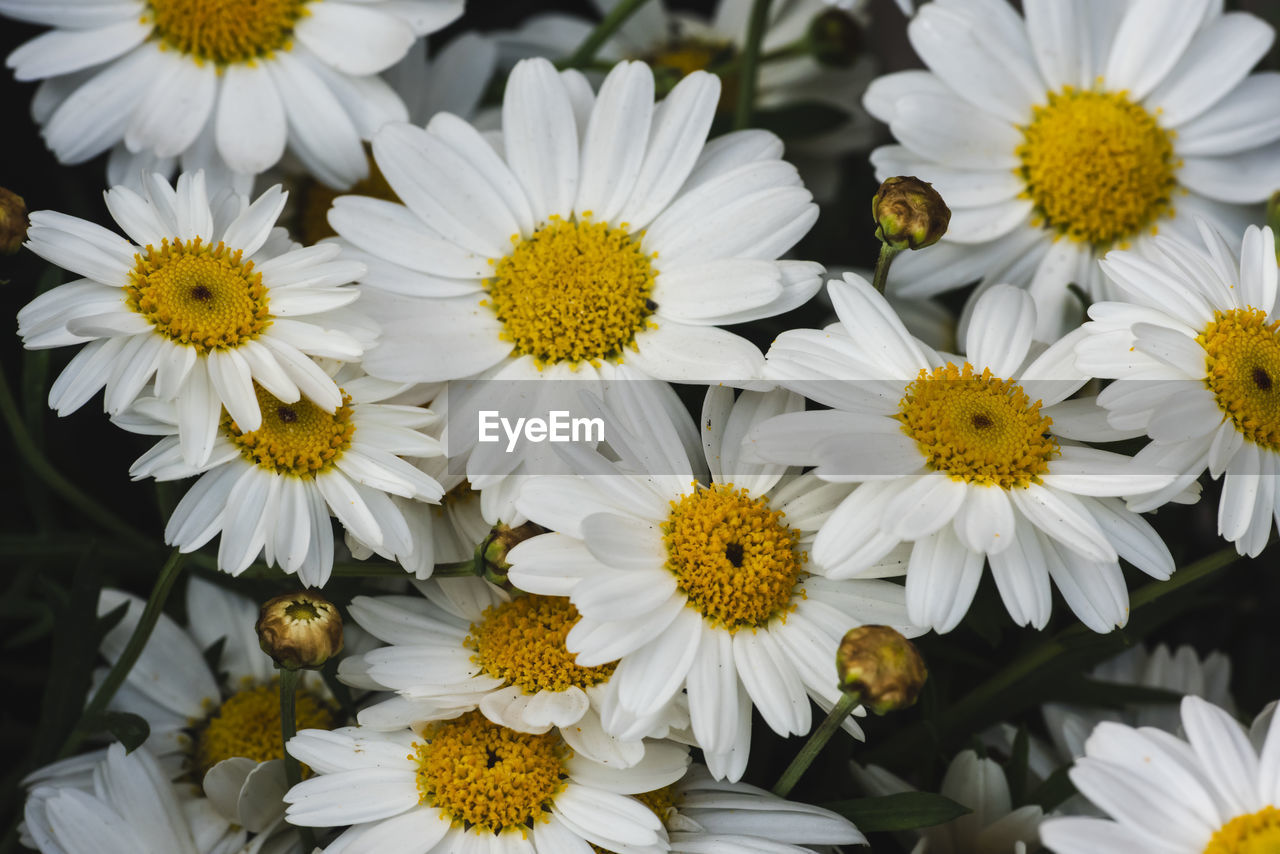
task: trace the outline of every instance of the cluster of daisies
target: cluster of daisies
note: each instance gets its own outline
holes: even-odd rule
[[[97,401],[118,427],[156,440],[129,468],[130,477],[186,484],[163,530],[164,543],[221,571],[185,581],[185,620],[153,615],[134,594],[105,589],[98,613],[123,615],[99,646],[105,665],[130,664],[107,708],[147,721],[144,746],[100,745],[29,774],[21,841],[47,854],[363,852],[549,854],[781,854],[868,843],[848,817],[749,785],[754,727],[801,738],[848,698],[833,662],[849,629],[886,625],[908,638],[961,627],[988,570],[1012,624],[1045,629],[1055,596],[1093,633],[1125,627],[1131,604],[1122,563],[1165,581],[1176,561],[1145,513],[1199,499],[1203,473],[1222,480],[1217,532],[1243,556],[1262,553],[1280,516],[1280,327],[1276,241],[1259,204],[1280,188],[1280,75],[1250,72],[1275,40],[1266,22],[1198,0],[939,0],[903,9],[922,69],[880,76],[860,51],[830,52],[873,24],[860,0],[725,0],[705,19],[649,2],[597,0],[606,24],[539,12],[515,29],[424,40],[462,16],[464,0],[0,0],[0,15],[50,27],[7,58],[18,80],[41,81],[31,106],[49,147],[64,164],[106,155],[110,227],[47,209],[31,212],[25,247],[72,279],[33,298],[16,316],[26,348],[76,348],[47,395],[60,416]],[[1066,764],[1078,794],[1047,812],[1016,797],[1000,765],[976,750],[954,756],[939,789],[970,813],[899,841],[929,854],[1280,851],[1280,728],[1269,708],[1247,729],[1235,720],[1225,658],[1137,647],[1093,676],[1185,698],[1113,711],[1049,704],[1027,770],[1042,782]],[[876,276],[831,272],[796,249],[835,190],[840,164],[885,131],[894,139],[869,154],[878,179],[915,175],[944,198],[950,222],[937,245],[884,252]],[[232,580],[248,572],[319,589],[342,573],[380,576],[343,604],[346,650],[334,669],[288,682],[298,734],[281,739],[281,676],[254,634],[259,609]],[[608,426],[595,442],[511,453],[477,435],[476,399],[502,388],[498,411],[590,408]],[[787,114],[799,104],[842,117],[794,140],[733,119]],[[865,794],[907,793],[912,783],[857,761],[849,771]],[[824,328],[789,328],[784,315],[815,300],[832,316]],[[787,325],[763,350],[740,331],[772,317]],[[975,283],[956,322],[930,298]],[[999,726],[974,738],[1007,755],[1014,735]],[[285,611],[297,623],[316,618],[304,596]],[[861,740],[861,705],[838,724]],[[902,209],[876,211],[886,241]]]

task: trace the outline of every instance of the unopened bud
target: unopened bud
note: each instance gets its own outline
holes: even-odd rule
[[[547,529],[531,522],[527,522],[514,528],[503,524],[496,525],[477,548],[477,562],[482,565],[482,575],[493,584],[505,585],[510,564],[507,559],[509,552],[522,542],[535,536],[546,533]]]
[[[841,690],[858,694],[861,703],[879,715],[910,707],[916,702],[928,675],[925,663],[913,644],[897,631],[887,626],[860,626],[846,633],[837,651],[836,661]]]
[[[26,238],[29,223],[26,206],[22,197],[5,188],[0,187],[0,254],[12,254],[18,251]]]
[[[262,605],[256,627],[261,649],[272,658],[279,667],[290,670],[319,668],[343,649],[343,622],[337,608],[326,599],[315,593],[304,591],[275,597]]]
[[[1266,211],[1266,224],[1271,227],[1274,233],[1280,236],[1280,190],[1273,192],[1268,201]],[[1280,263],[1280,239],[1277,239],[1276,252],[1277,262]]]
[[[830,67],[849,68],[863,51],[863,29],[852,16],[838,8],[829,8],[813,18],[809,28],[808,37],[811,53],[820,64]]]
[[[918,249],[933,245],[946,233],[952,212],[932,185],[915,177],[898,176],[889,178],[882,183],[873,200],[873,217],[877,225],[876,236],[893,250]]]

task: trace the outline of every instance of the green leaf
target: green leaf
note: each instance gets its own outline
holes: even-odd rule
[[[1021,806],[1025,794],[1029,767],[1029,732],[1024,724],[1018,728],[1012,746],[1010,758],[1006,766],[1006,775],[1008,779],[1013,803]]]
[[[1067,765],[1060,768],[1052,774],[1032,792],[1028,800],[1029,804],[1039,805],[1046,812],[1050,812],[1078,792],[1070,780],[1068,774],[1071,766]]]
[[[815,136],[835,130],[848,121],[850,115],[842,110],[829,104],[812,101],[804,101],[773,109],[756,111],[752,122],[753,126],[769,130],[786,139],[796,139]]]
[[[942,824],[970,813],[970,809],[942,795],[928,792],[905,792],[885,796],[829,802],[821,805],[849,819],[863,832],[890,832],[905,831]]]
[[[1051,699],[1060,702],[1120,709],[1131,704],[1169,704],[1181,702],[1182,693],[1159,688],[1137,685],[1112,683],[1085,677],[1063,680],[1060,691],[1056,691]]]
[[[143,744],[150,734],[149,724],[142,716],[132,713],[108,710],[85,719],[82,724],[84,731],[90,733],[107,732],[117,741],[124,745],[127,752],[131,752]]]

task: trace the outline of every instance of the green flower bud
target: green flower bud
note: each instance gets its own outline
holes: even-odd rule
[[[501,523],[493,528],[488,536],[477,546],[477,563],[481,565],[483,578],[501,586],[507,584],[507,571],[511,567],[507,559],[510,550],[520,543],[530,538],[546,532],[547,529],[531,522],[513,528]]]
[[[836,660],[841,690],[858,694],[861,702],[878,715],[912,706],[916,702],[928,675],[924,661],[913,644],[897,631],[887,626],[860,626],[847,632],[838,648]]]
[[[837,68],[849,68],[861,54],[864,46],[862,27],[851,15],[837,8],[829,8],[813,18],[809,26],[808,39],[811,53],[821,65]]]
[[[893,250],[918,249],[933,245],[945,234],[951,217],[951,211],[932,185],[917,178],[908,176],[889,177],[882,183],[873,200],[873,218],[877,225],[876,236]]]

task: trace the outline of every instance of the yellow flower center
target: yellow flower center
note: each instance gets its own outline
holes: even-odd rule
[[[660,75],[666,70],[677,81],[696,71],[724,68],[720,75],[722,88],[717,110],[722,113],[735,109],[739,83],[739,76],[734,68],[727,66],[735,56],[736,50],[732,43],[706,40],[695,37],[676,37],[650,53],[635,57],[646,62]]]
[[[526,595],[485,610],[479,623],[473,624],[466,642],[476,652],[472,659],[487,674],[519,687],[528,694],[544,691],[563,691],[572,686],[584,688],[606,681],[614,673],[615,663],[592,667],[579,667],[564,645],[567,634],[579,619],[578,611],[566,598]]]
[[[163,241],[159,249],[149,245],[135,257],[135,268],[129,272],[129,283],[125,288],[127,305],[150,321],[159,333],[182,345],[192,346],[202,354],[214,349],[234,347],[261,334],[271,323],[266,289],[251,260],[242,262],[242,250],[229,250],[222,242],[215,247],[203,245],[201,237],[190,241]]]
[[[290,50],[294,27],[300,18],[308,13],[304,6],[309,0],[149,0],[148,5],[156,37],[166,46],[203,61],[224,65],[232,63],[250,63],[256,59],[268,57],[276,50]]]
[[[1280,322],[1267,324],[1265,311],[1250,308],[1215,312],[1215,316],[1197,339],[1204,346],[1207,356],[1207,386],[1214,392],[1219,408],[1232,419],[1237,430],[1249,440],[1269,450],[1280,451],[1280,363]]]
[[[951,364],[928,371],[922,370],[916,380],[908,385],[897,414],[905,432],[915,440],[929,467],[970,483],[999,486],[1003,488],[1024,487],[1048,471],[1048,462],[1059,454],[1059,445],[1050,432],[1052,419],[1041,414],[1041,401],[1032,402],[1021,386],[1011,380],[994,377],[986,367],[979,376],[968,361],[961,368]]]
[[[1272,806],[1268,806],[1255,813],[1239,816],[1233,819],[1216,832],[1204,850],[1204,854],[1280,854],[1280,810]]]
[[[454,719],[429,723],[424,732],[425,743],[415,743],[420,804],[440,808],[451,821],[494,835],[508,829],[524,831],[536,822],[548,820],[552,799],[564,789],[567,778],[565,764],[572,754],[555,730],[543,735],[519,733],[491,723],[477,710]]]
[[[496,264],[493,277],[486,281],[489,296],[486,302],[505,325],[503,339],[514,343],[517,354],[533,356],[540,366],[564,361],[597,363],[604,359],[619,359],[657,306],[649,299],[655,275],[650,256],[643,254],[638,240],[630,237],[624,227],[612,228],[603,223],[568,222],[553,216],[551,221],[525,241],[513,236],[514,250]]]
[[[1019,172],[1027,183],[1024,197],[1033,200],[1039,220],[1038,224],[1101,249],[1118,243],[1121,247],[1144,230],[1154,232],[1157,218],[1173,214],[1172,197],[1176,186],[1175,171],[1181,165],[1174,154],[1171,133],[1161,128],[1153,115],[1127,98],[1126,94],[1077,90],[1068,86],[1058,93],[1049,93],[1047,105],[1034,107],[1032,123],[1022,128],[1025,141],[1015,150],[1022,162]]]
[[[350,398],[344,394],[344,403],[334,412],[328,412],[303,397],[292,403],[283,403],[255,382],[254,387],[262,417],[260,429],[243,433],[234,421],[224,415],[222,426],[230,441],[237,446],[245,460],[278,474],[312,475],[330,467],[351,443],[355,431]]]
[[[338,195],[361,195],[394,202],[401,201],[384,177],[373,158],[366,153],[369,174],[346,190],[335,190],[314,179],[304,179],[299,194],[301,200],[298,215],[298,228],[302,242],[306,245],[312,245],[326,238],[336,236],[336,231],[328,224],[327,213]]]
[[[278,679],[268,683],[246,688],[232,695],[196,728],[192,759],[198,782],[216,764],[228,758],[245,757],[261,762],[283,758]],[[297,691],[295,707],[297,729],[331,729],[336,723],[335,712],[309,690]]]
[[[665,824],[677,811],[673,789],[670,785],[653,791],[631,795],[647,807]],[[617,854],[613,850],[591,843],[590,847],[598,854]]]
[[[746,490],[719,483],[702,489],[695,484],[696,490],[671,502],[671,512],[662,527],[667,553],[667,568],[676,575],[678,588],[688,596],[688,604],[713,623],[732,632],[745,627],[759,627],[794,608],[793,598],[804,593],[797,587],[807,555],[797,549],[800,532],[783,524],[784,512],[771,509],[766,498],[753,499]]]

